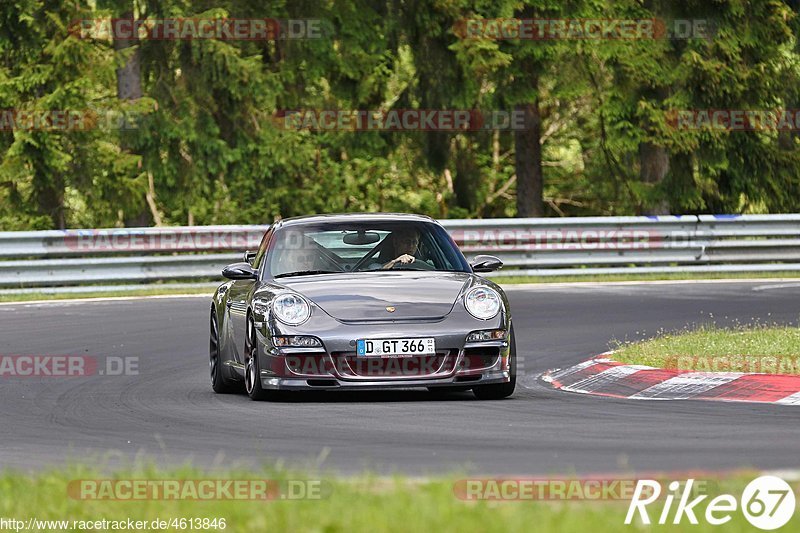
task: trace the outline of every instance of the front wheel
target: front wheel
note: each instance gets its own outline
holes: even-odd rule
[[[245,373],[245,388],[248,395],[253,401],[263,401],[274,397],[276,392],[263,389],[260,377],[261,371],[258,357],[257,340],[255,327],[252,318],[248,318],[246,330],[245,349],[246,356]]]
[[[510,396],[515,392],[517,363],[516,345],[514,332],[512,327],[509,332],[510,342],[509,356],[510,362],[510,381],[506,383],[479,386],[473,387],[473,394],[480,400],[499,400]]]

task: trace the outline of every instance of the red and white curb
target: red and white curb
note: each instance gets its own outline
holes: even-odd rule
[[[609,352],[569,368],[552,370],[543,375],[542,379],[557,389],[571,392],[618,398],[645,400],[680,400],[687,399],[765,403],[771,403],[800,406],[800,375],[763,374],[726,372],[703,372],[663,369],[640,365],[629,365],[612,360]]]

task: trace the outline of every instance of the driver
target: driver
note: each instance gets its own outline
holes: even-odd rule
[[[417,252],[420,239],[420,233],[414,228],[403,228],[392,233],[392,243],[394,254],[397,257],[383,265],[381,269],[391,269],[397,264],[410,264],[416,261],[415,253]]]

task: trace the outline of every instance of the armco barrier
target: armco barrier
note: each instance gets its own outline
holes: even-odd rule
[[[505,268],[491,276],[527,275],[544,276],[619,273],[624,272],[725,272],[800,271],[800,214],[783,215],[730,215],[498,219],[441,221],[468,257],[480,254],[493,254],[504,260]],[[130,228],[26,232],[0,232],[0,287],[49,287],[106,283],[119,283],[134,288],[139,283],[161,280],[211,280],[220,278],[221,267],[239,259],[243,250],[257,248],[267,226],[200,226],[167,228]]]

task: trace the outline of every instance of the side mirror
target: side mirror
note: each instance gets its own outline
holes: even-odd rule
[[[249,263],[247,264],[252,264],[253,259],[256,257],[257,253],[256,251],[245,251],[243,255],[244,262]]]
[[[476,255],[470,265],[475,273],[480,273],[491,272],[499,269],[503,266],[503,262],[497,257],[489,255]]]
[[[229,265],[222,270],[222,275],[226,278],[232,280],[251,280],[257,279],[257,273],[249,263],[236,263]]]

